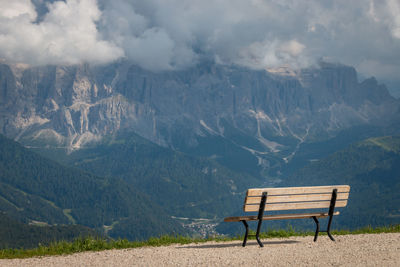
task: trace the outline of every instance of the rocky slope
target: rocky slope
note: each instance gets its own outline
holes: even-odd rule
[[[343,130],[359,125],[369,125],[384,127],[398,121],[400,117],[400,101],[391,96],[385,87],[372,78],[359,82],[354,68],[322,62],[318,67],[295,71],[285,69],[256,71],[232,66],[224,66],[206,62],[192,69],[154,73],[146,71],[126,62],[120,62],[110,65],[93,67],[88,65],[32,67],[17,65],[0,64],[0,132],[29,146],[65,147],[70,150],[78,149],[88,143],[100,140],[103,136],[126,130],[132,131],[160,145],[217,158],[226,156],[212,149],[214,144],[224,142],[230,147],[257,158],[259,166],[266,168],[272,164],[267,155],[278,155],[284,161],[288,162],[302,143],[328,139]],[[199,148],[209,145],[210,149],[199,153]]]

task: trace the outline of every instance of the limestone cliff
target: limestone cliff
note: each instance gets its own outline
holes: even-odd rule
[[[389,95],[388,91],[373,78],[360,82],[353,67],[323,63],[318,67],[294,71],[288,75],[266,70],[258,71],[232,66],[223,66],[206,62],[190,69],[157,73],[146,71],[125,61],[109,65],[93,67],[88,65],[32,67],[17,65],[0,64],[0,129],[3,134],[31,145],[46,145],[78,149],[84,144],[100,140],[103,136],[123,130],[130,130],[160,145],[174,147],[194,147],[198,145],[198,139],[207,136],[218,136],[239,142],[231,136],[240,134],[251,140],[252,145],[247,145],[248,141],[236,144],[253,152],[275,152],[301,142],[333,136],[342,130],[355,125],[384,125],[400,119],[399,101]]]

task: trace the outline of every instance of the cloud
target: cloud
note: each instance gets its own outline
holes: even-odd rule
[[[271,68],[279,67],[283,65],[288,66],[295,68],[307,67],[308,64],[306,64],[307,60],[301,57],[302,52],[305,48],[305,46],[296,40],[292,40],[284,42],[277,40],[270,41],[265,39],[263,42],[257,42],[253,43],[248,46],[243,48],[239,53],[239,57],[235,61],[237,64],[246,66],[252,68],[260,69],[268,67]]]
[[[30,1],[23,0],[11,1],[2,0],[2,6],[6,7],[0,14],[0,57],[4,58],[12,62],[22,62],[34,65],[55,64],[75,64],[83,62],[106,63],[123,56],[123,50],[112,43],[112,42],[101,39],[97,30],[96,23],[100,18],[102,12],[98,9],[96,0],[78,0],[58,1],[52,4],[48,4],[48,12],[40,23],[35,22],[37,15],[33,5]]]
[[[195,62],[196,55],[192,50],[190,44],[186,44],[184,40],[178,36],[178,26],[174,23],[173,28],[169,28],[161,23],[155,23],[156,17],[151,17],[151,14],[143,10],[145,8],[151,9],[151,6],[147,7],[129,1],[116,0],[112,1],[104,1],[103,5],[104,9],[102,18],[99,27],[105,39],[112,41],[124,50],[126,57],[135,63],[147,69],[156,70],[166,70],[183,67],[187,66]],[[137,10],[141,11],[141,7],[143,12],[139,13]]]
[[[36,14],[34,5],[32,4],[30,0],[16,0],[14,1],[0,0],[0,6],[2,7],[0,10],[0,17],[12,19],[21,15],[26,15],[32,20],[36,19]]]
[[[400,35],[399,6],[397,0],[373,1],[356,0],[350,2],[343,0],[332,1],[252,0],[247,1],[233,0],[164,0],[130,1],[126,0],[110,1],[103,0],[101,3],[103,14],[99,28],[107,40],[113,40],[134,63],[152,70],[182,68],[196,64],[202,57],[211,58],[222,64],[238,64],[253,68],[267,68],[288,65],[295,68],[304,67],[314,63],[321,58],[329,58],[333,61],[356,66],[365,71],[369,62],[379,62],[373,66],[388,69],[400,64]],[[393,72],[380,72],[382,76],[393,76]]]
[[[386,26],[389,30],[393,38],[400,39],[400,3],[396,0],[386,0],[383,5],[381,1],[370,1],[369,11],[368,14],[375,22],[380,23]]]
[[[127,56],[137,64],[152,69],[167,69],[182,68],[196,64],[201,57],[216,58],[222,63],[229,64],[233,63],[246,65],[255,68],[265,67],[264,65],[277,65],[281,59],[287,63],[294,59],[296,65],[300,55],[293,55],[293,49],[302,50],[305,46],[290,35],[290,27],[298,23],[294,18],[287,20],[281,13],[287,13],[287,18],[290,15],[286,4],[281,4],[281,1],[263,1],[255,0],[251,1],[227,0],[214,1],[206,0],[168,0],[128,1],[124,0],[110,1],[103,0],[101,4],[103,8],[103,18],[99,27],[106,39],[114,40],[119,46],[123,48]],[[268,62],[269,57],[274,62]],[[277,51],[270,51],[276,47]],[[263,48],[269,50],[259,51]]]
[[[0,12],[0,57],[15,61],[21,61],[33,64],[73,64],[81,62],[106,63],[123,57],[147,69],[156,71],[187,68],[194,65],[204,58],[212,59],[221,64],[237,64],[258,69],[288,65],[294,68],[299,68],[311,65],[321,58],[328,58],[333,61],[354,66],[366,74],[377,73],[383,78],[400,77],[400,70],[395,70],[400,64],[400,5],[398,0],[343,0],[327,1],[311,0],[305,1],[283,0],[122,0],[81,0],[47,1],[47,12],[38,19],[34,7],[45,0],[35,0],[33,5],[29,0],[8,1],[0,0],[2,8]]]

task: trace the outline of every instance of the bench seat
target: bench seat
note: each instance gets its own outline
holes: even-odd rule
[[[324,212],[320,213],[311,213],[291,214],[285,214],[269,215],[265,215],[261,218],[264,220],[270,220],[291,219],[302,219],[315,217],[320,218],[325,218],[329,216],[329,212]],[[257,215],[254,215],[250,216],[246,216],[228,217],[224,219],[224,222],[229,222],[250,221],[255,221],[259,220]],[[341,212],[337,211],[332,214],[334,215],[339,215],[340,213]]]

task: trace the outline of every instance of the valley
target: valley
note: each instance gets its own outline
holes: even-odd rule
[[[322,62],[318,66],[296,71],[289,76],[263,70],[252,70],[238,66],[219,65],[205,60],[195,67],[182,70],[151,72],[122,60],[112,64],[100,66],[85,64],[69,66],[22,67],[9,64],[0,64],[0,114],[1,146],[0,209],[12,220],[25,224],[86,227],[110,238],[143,239],[164,234],[177,234],[201,236],[241,233],[238,227],[221,223],[223,217],[239,213],[246,189],[250,187],[292,186],[334,184],[350,184],[355,190],[348,209],[339,220],[341,227],[352,229],[368,225],[379,226],[399,222],[397,193],[399,181],[398,143],[400,131],[400,101],[389,94],[386,87],[373,78],[360,81],[354,68],[338,64]],[[295,227],[308,228],[307,224],[295,224]]]

